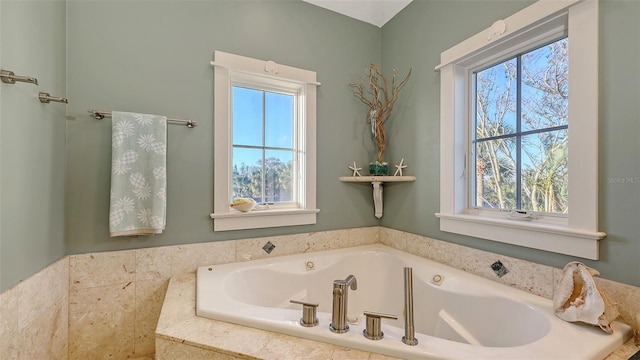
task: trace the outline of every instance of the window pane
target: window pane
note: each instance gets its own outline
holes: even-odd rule
[[[262,150],[258,149],[233,148],[232,171],[232,191],[231,200],[240,197],[252,198],[258,202],[262,202],[262,169],[261,165],[262,159]]]
[[[265,135],[265,145],[268,147],[293,148],[294,100],[294,96],[285,94],[266,92],[265,97],[266,104],[265,109],[266,116],[265,120],[266,124]]]
[[[476,159],[475,168],[476,174],[475,195],[475,206],[487,208],[512,209],[516,208],[516,146],[514,137],[505,139],[491,140],[476,143]]]
[[[541,212],[558,213],[566,213],[568,209],[568,175],[567,171],[568,147],[567,130],[560,130],[522,136],[522,194],[522,209]]]
[[[565,38],[520,55],[474,74],[476,83],[475,106],[475,162],[476,177],[472,185],[475,190],[472,202],[476,207],[528,210],[539,212],[566,213],[568,209],[567,200],[567,137],[568,117],[568,40]]]
[[[522,131],[568,125],[568,39],[566,38],[522,55],[522,125]]]
[[[263,91],[259,90],[243,88],[234,86],[232,91],[233,113],[233,145],[245,145],[262,146],[263,107]]]
[[[487,69],[476,73],[476,138],[478,139],[507,134],[516,133],[516,69],[517,63],[516,59],[511,59]]]
[[[265,151],[265,202],[273,203],[289,201],[293,200],[292,196],[293,192],[293,179],[292,175],[293,165],[293,151],[269,150]]]

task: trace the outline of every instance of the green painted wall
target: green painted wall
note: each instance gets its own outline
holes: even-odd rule
[[[231,239],[377,225],[372,209],[371,189],[366,185],[340,183],[337,177],[349,174],[347,167],[353,160],[363,163],[370,158],[363,144],[365,127],[357,120],[364,117],[364,109],[353,97],[347,82],[360,80],[368,63],[381,61],[381,29],[297,0],[290,1],[68,1],[68,92],[69,98],[67,132],[66,239],[69,253],[79,253]],[[213,232],[210,216],[213,206],[213,68],[210,64],[214,49],[317,71],[321,86],[318,92],[318,149],[317,203],[320,210],[317,225],[246,231]],[[111,154],[111,119],[95,120],[87,114],[87,109],[116,110],[152,113],[197,120],[200,126],[192,130],[182,126],[170,125],[168,135],[168,202],[166,231],[160,235],[136,238],[109,238],[108,221]]]
[[[38,100],[38,92],[43,91],[55,96],[65,96],[65,58],[66,54],[65,31],[65,1],[0,1],[0,67],[20,75],[34,76],[39,80],[39,86],[23,83],[10,84],[0,83],[0,292],[33,274],[65,255],[64,228],[65,125],[65,105],[55,103],[42,105]]]
[[[0,84],[0,292],[67,254],[233,239],[374,225],[379,224],[493,252],[559,267],[571,259],[565,256],[440,232],[434,214],[439,208],[439,73],[433,71],[441,51],[528,5],[531,1],[415,1],[381,29],[299,1],[68,1],[0,1],[0,67],[39,77],[41,86]],[[210,217],[213,198],[213,69],[209,64],[215,49],[315,70],[321,83],[318,98],[318,222],[315,226],[213,233]],[[600,270],[608,278],[640,286],[637,258],[640,253],[638,210],[640,203],[640,185],[633,180],[640,175],[639,149],[640,77],[640,2],[607,0],[601,2],[600,185],[601,229],[609,234],[602,244],[601,261],[586,263]],[[193,130],[174,125],[169,126],[167,229],[164,234],[146,238],[108,238],[111,120],[96,121],[85,112],[91,109],[147,112],[197,120],[201,125]],[[402,93],[389,123],[390,139],[386,159],[396,164],[402,156],[409,165],[406,173],[418,175],[417,182],[385,186],[385,215],[380,223],[373,216],[371,189],[363,184],[341,184],[336,178],[349,173],[346,166],[354,160],[363,165],[373,157],[374,148],[363,120],[364,107],[354,99],[347,83],[362,79],[368,62],[382,63],[386,73],[396,66],[402,75],[412,66],[415,75]],[[64,104],[41,105],[36,99],[38,90],[68,96],[65,161]]]
[[[404,157],[417,179],[416,183],[390,186],[385,191],[385,214],[382,225],[488,251],[559,267],[575,259],[567,256],[447,233],[439,231],[439,221],[434,215],[439,209],[439,101],[440,74],[433,69],[439,62],[441,52],[528,5],[531,1],[415,1],[382,28],[383,64],[386,72],[395,67],[403,71],[413,66],[415,73],[410,83],[401,95],[390,123],[389,155],[392,160]],[[600,229],[609,235],[601,243],[601,259],[597,261],[580,260],[601,271],[603,277],[640,287],[640,271],[637,266],[640,253],[640,143],[637,139],[640,135],[640,45],[640,1],[605,0],[600,3],[600,39],[599,164],[600,174],[599,179]]]

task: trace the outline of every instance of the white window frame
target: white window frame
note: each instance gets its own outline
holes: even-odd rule
[[[318,211],[316,207],[316,89],[320,85],[316,80],[316,72],[278,64],[272,61],[264,61],[215,50],[214,59],[211,63],[214,68],[214,212],[210,215],[214,223],[214,231],[223,231],[301,225],[315,224]],[[299,116],[303,118],[296,130],[297,163],[298,169],[298,203],[296,207],[271,207],[261,211],[241,212],[230,208],[232,161],[232,132],[231,99],[232,85],[239,81],[249,86],[253,81],[258,87],[272,84],[278,87],[288,87],[299,92]]]
[[[441,74],[441,147],[440,170],[440,212],[436,214],[440,221],[440,229],[444,231],[595,260],[599,259],[599,241],[607,235],[598,231],[598,10],[598,0],[541,0],[503,20],[498,20],[490,27],[442,53],[441,62],[436,68]],[[470,208],[470,167],[468,163],[470,134],[469,103],[471,69],[482,63],[501,58],[508,53],[532,46],[557,33],[559,27],[566,27],[569,37],[569,214],[565,217],[542,216],[529,221],[512,219],[502,213]]]

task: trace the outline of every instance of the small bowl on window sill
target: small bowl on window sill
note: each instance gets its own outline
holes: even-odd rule
[[[230,207],[236,210],[243,212],[248,212],[254,209],[254,208],[257,204],[255,200],[250,198],[237,198],[233,200],[233,201],[230,205]]]

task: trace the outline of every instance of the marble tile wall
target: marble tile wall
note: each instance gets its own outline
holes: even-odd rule
[[[65,257],[8,290],[0,294],[0,359],[7,360],[17,360],[48,359],[61,360],[68,359],[68,326],[69,266],[69,258]]]

